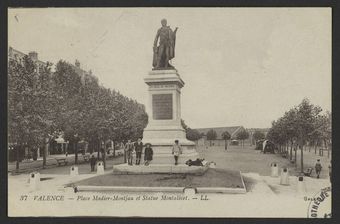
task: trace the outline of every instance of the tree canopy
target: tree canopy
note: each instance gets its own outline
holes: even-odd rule
[[[77,70],[73,65],[61,60],[56,64],[54,73],[51,69],[52,63],[46,63],[46,65],[40,66],[26,55],[21,61],[10,59],[8,66],[8,99],[9,109],[8,114],[9,122],[8,120],[9,141],[18,145],[27,144],[30,148],[44,145],[44,139],[59,130],[63,131],[65,140],[72,141],[82,139],[91,142],[98,142],[92,145],[96,145],[100,141],[111,140],[120,141],[128,139],[135,139],[143,136],[143,129],[147,126],[148,118],[144,106],[133,100],[120,94],[118,91],[109,89],[99,85],[98,80],[93,74]]]
[[[262,132],[258,130],[255,130],[254,134],[253,132],[253,137],[255,140],[256,141],[260,140],[265,138],[265,134]]]
[[[301,150],[301,171],[303,171],[303,148],[307,143],[317,145],[323,142],[326,148],[331,141],[331,113],[327,111],[326,113],[322,114],[322,110],[320,106],[314,105],[307,99],[303,99],[299,105],[292,108],[289,111],[285,112],[283,116],[272,122],[272,126],[267,134],[267,138],[271,141],[275,143],[280,147],[284,145],[297,145]]]

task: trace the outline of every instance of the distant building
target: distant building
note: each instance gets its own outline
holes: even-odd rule
[[[97,78],[93,76],[92,75],[91,69],[90,71],[86,71],[81,68],[80,63],[76,58],[74,66],[71,64],[76,73],[81,77],[81,81],[84,86],[86,78],[86,77],[91,76],[91,77],[96,79],[97,81]]]
[[[237,134],[243,130],[247,130],[242,126],[232,126],[228,127],[222,127],[202,128],[198,128],[194,130],[198,131],[202,136],[202,138],[197,142],[199,146],[200,145],[206,145],[207,141],[207,134],[212,128],[216,133],[216,140],[210,141],[209,140],[209,144],[220,146],[225,144],[225,140],[223,139],[222,134],[226,131],[231,135],[231,139],[235,139],[237,138]]]
[[[47,64],[47,63],[42,61],[38,59],[38,53],[34,51],[29,52],[28,54],[22,53],[22,52],[15,49],[11,47],[9,47],[8,54],[8,60],[15,60],[19,62],[23,62],[22,61],[25,56],[31,57],[30,58],[35,64],[36,62],[37,67],[37,69],[36,67],[38,73],[42,66],[46,66]]]

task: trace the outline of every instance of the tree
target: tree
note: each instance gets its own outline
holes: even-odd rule
[[[315,106],[307,99],[303,99],[303,100],[300,104],[297,109],[297,116],[296,125],[298,144],[301,154],[300,158],[301,160],[301,172],[302,174],[304,170],[303,157],[303,148],[307,141],[310,134],[313,133],[317,119],[318,116],[322,110],[319,106]]]
[[[256,141],[260,140],[265,138],[265,134],[262,132],[257,130],[253,133],[253,137],[255,140]]]
[[[237,133],[237,139],[240,140],[241,140],[242,144],[242,149],[244,146],[244,140],[249,138],[249,133],[245,130],[241,130],[241,131]]]
[[[217,134],[215,130],[211,129],[207,132],[207,140],[209,140],[210,142],[210,147],[211,145],[211,141],[214,140],[217,138]]]
[[[303,99],[301,103],[288,111],[281,117],[276,121],[273,122],[268,134],[268,139],[279,145],[280,151],[285,144],[288,148],[288,144],[290,144],[290,159],[292,159],[292,147],[300,149],[301,155],[300,160],[301,158],[300,164],[301,172],[303,172],[303,149],[307,143],[316,145],[324,139],[329,139],[326,141],[331,141],[331,130],[330,128],[331,120],[329,119],[330,115],[322,115],[320,114],[322,110],[319,106],[316,106],[310,103],[309,99]],[[296,161],[296,149],[295,151],[295,163]]]
[[[133,139],[143,136],[143,131],[147,124],[148,117],[145,111],[145,107],[137,102],[122,95],[118,91],[108,89],[98,84],[98,79],[91,73],[79,72],[73,65],[61,60],[57,63],[55,73],[51,73],[51,64],[47,63],[43,66],[39,66],[27,56],[21,61],[10,59],[8,67],[8,97],[9,113],[8,132],[9,141],[15,145],[17,161],[17,169],[19,169],[19,163],[23,155],[23,147],[35,148],[39,147],[43,148],[43,168],[46,164],[46,156],[49,148],[56,137],[56,131],[61,129],[64,133],[64,139],[70,141],[70,148],[75,154],[75,163],[79,162],[77,156],[78,148],[76,143],[80,140],[85,140],[89,142],[91,152],[95,150],[100,151],[101,143],[108,140],[121,141],[128,138]]]
[[[187,128],[186,133],[186,137],[188,140],[195,141],[199,140],[201,138],[201,134],[196,130],[195,129]]]
[[[225,150],[227,150],[228,140],[232,139],[231,138],[231,136],[229,132],[227,131],[226,131],[222,133],[222,137],[225,141]]]
[[[24,56],[21,61],[9,59],[8,68],[8,90],[9,120],[8,118],[9,142],[16,144],[17,154],[17,158],[16,169],[18,170],[20,161],[23,156],[23,147],[28,147],[29,150],[33,148],[35,150],[43,145],[44,139],[44,133],[53,126],[53,121],[51,115],[53,110],[49,102],[50,96],[48,87],[50,75],[50,70],[51,64],[47,62],[46,66],[38,67],[28,56]],[[42,71],[39,74],[38,70]]]

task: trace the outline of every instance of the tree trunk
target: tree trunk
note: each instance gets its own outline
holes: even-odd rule
[[[97,145],[97,160],[101,159],[100,158],[100,151],[101,145],[101,141],[99,138]]]
[[[300,145],[301,151],[301,157],[300,155],[301,159],[301,173],[303,173],[304,169],[303,165],[304,167],[303,160],[303,148],[305,147],[301,146]]]
[[[47,168],[46,167],[47,157],[49,146],[50,140],[47,136],[45,139],[45,147],[43,147],[43,169]]]
[[[113,157],[115,158],[116,144],[115,140],[114,142],[113,140]]]
[[[125,147],[124,150],[124,163],[127,163],[127,157]]]
[[[296,167],[297,165],[297,150],[298,150],[296,146],[294,146],[294,150],[295,148],[294,153],[294,163]]]
[[[21,145],[16,145],[16,171],[20,170],[19,169],[20,154]]]
[[[75,164],[78,164],[78,142],[76,139],[74,143],[75,158]]]
[[[290,158],[289,158],[291,162],[292,160],[292,156],[293,158],[292,153],[293,149],[292,151],[293,147],[293,144],[291,144],[290,149]]]
[[[329,144],[327,144],[327,140],[325,140],[325,147],[327,150],[327,158],[331,157],[330,156],[330,147],[326,146]]]
[[[106,165],[106,141],[104,140],[103,152],[102,153],[103,161],[104,169],[105,171]]]
[[[314,147],[315,151],[315,155],[317,151],[317,145],[316,143]]]

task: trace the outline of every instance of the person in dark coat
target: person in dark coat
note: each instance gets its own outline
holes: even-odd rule
[[[96,163],[96,159],[94,155],[92,155],[90,159],[91,171],[92,172],[94,172],[95,165]]]
[[[321,172],[322,166],[320,162],[320,159],[317,159],[317,161],[315,165],[315,169],[317,176],[318,179],[319,177]]]
[[[138,138],[137,142],[135,142],[135,146],[134,146],[136,154],[136,165],[140,165],[140,162],[143,148],[143,144],[141,140],[141,138]]]
[[[144,163],[146,166],[149,165],[150,161],[152,161],[153,157],[153,151],[151,147],[151,145],[152,144],[148,143],[147,142],[144,154]]]

